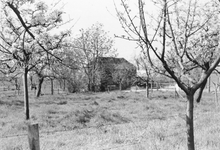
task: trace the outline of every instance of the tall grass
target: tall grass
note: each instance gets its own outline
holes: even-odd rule
[[[40,127],[40,140],[41,150],[72,150],[77,149],[102,150],[106,149],[131,150],[186,150],[185,115],[185,99],[175,99],[173,92],[163,92],[157,91],[152,93],[150,99],[145,98],[145,93],[130,92],[118,92],[102,93],[82,94],[46,95],[36,100],[33,96],[30,100],[31,121],[39,123]],[[195,104],[195,134],[196,148],[200,150],[220,150],[220,109],[213,101],[214,97],[206,92],[200,104]],[[23,106],[14,101],[22,101],[22,96],[8,99],[2,99],[0,107],[0,136],[3,137],[18,134],[22,134],[26,133],[26,126],[24,121]],[[0,138],[0,144],[1,150],[24,150],[28,149],[27,136],[14,136],[16,137]]]

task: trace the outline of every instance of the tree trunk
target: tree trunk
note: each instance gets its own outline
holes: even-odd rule
[[[208,91],[210,94],[211,90],[211,75],[208,79]]]
[[[122,88],[122,83],[120,81],[119,85],[119,89],[121,92]]]
[[[187,135],[187,142],[188,150],[195,150],[194,139],[194,130],[193,119],[194,99],[193,100],[194,94],[190,94],[188,95],[187,96],[187,103],[186,118]]]
[[[66,83],[64,78],[63,80],[63,91],[65,91],[66,87]]]
[[[62,81],[63,80],[59,79],[59,88],[62,89]]]
[[[42,77],[41,76],[38,80],[38,84],[36,97],[39,97],[41,94],[42,82],[43,84],[44,78]]]
[[[91,91],[90,87],[90,83],[88,83],[88,87],[87,85],[88,91]]]
[[[29,120],[30,117],[29,112],[29,102],[28,87],[28,81],[27,77],[28,73],[28,69],[26,66],[24,69],[23,83],[24,93],[24,106],[25,112],[26,120]]]
[[[151,90],[153,93],[153,81],[151,81]]]
[[[203,81],[205,82],[203,82],[198,90],[198,93],[196,98],[194,99],[199,103],[202,97],[202,94],[207,82],[207,78],[206,80]]]
[[[92,91],[95,92],[96,92],[96,91],[95,84],[96,86],[95,79],[95,75],[93,73],[92,80]]]
[[[91,80],[88,76],[88,91],[91,91]]]
[[[54,92],[53,79],[49,79],[51,80],[51,95],[55,94],[54,93]]]
[[[95,92],[95,87],[94,83],[92,83],[91,88],[92,92]]]
[[[21,94],[20,93],[20,86],[18,82],[18,80],[19,79],[15,78],[15,88],[16,90],[14,91],[17,91],[17,95]],[[15,93],[16,95],[16,92]]]
[[[149,89],[148,84],[149,82],[147,80],[146,85],[146,98],[149,98]]]

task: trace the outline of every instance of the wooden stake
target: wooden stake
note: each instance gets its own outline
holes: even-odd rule
[[[31,124],[33,125],[28,125],[28,138],[30,150],[40,150],[39,134],[38,124]]]

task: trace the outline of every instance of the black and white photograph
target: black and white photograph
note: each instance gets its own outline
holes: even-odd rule
[[[0,150],[220,150],[220,34],[220,0],[0,0]]]

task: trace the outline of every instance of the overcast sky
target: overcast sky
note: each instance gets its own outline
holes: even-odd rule
[[[119,57],[123,57],[127,59],[128,60],[132,60],[133,56],[138,54],[138,50],[136,48],[136,44],[133,42],[128,41],[117,38],[114,38],[114,33],[116,35],[120,35],[125,34],[116,16],[115,6],[114,5],[114,1],[112,0],[61,0],[57,8],[62,8],[62,10],[66,12],[65,16],[65,20],[72,19],[71,25],[75,24],[73,28],[72,27],[73,36],[76,35],[81,28],[87,28],[96,23],[97,22],[102,23],[104,26],[105,31],[109,32],[109,36],[113,38],[115,42],[115,48],[118,49]],[[120,2],[119,0],[115,0],[116,5],[120,7]],[[55,0],[43,0],[48,3],[55,2]]]

